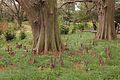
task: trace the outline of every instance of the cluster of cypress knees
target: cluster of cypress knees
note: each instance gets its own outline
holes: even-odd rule
[[[50,58],[49,65],[51,68],[55,68],[58,64],[61,65],[63,65],[64,64],[62,54],[61,52],[53,52],[51,57]],[[25,54],[26,54],[31,51],[30,50],[30,49],[27,48],[27,46],[25,46],[22,44],[16,43],[15,47],[16,49],[23,49]],[[13,50],[14,48],[14,47],[13,47],[9,45],[8,44],[5,50],[7,52],[8,52],[9,55],[14,56],[16,55],[17,51]],[[30,57],[29,64],[33,64],[37,61],[35,59],[31,58]],[[32,51],[32,55],[36,55],[37,54],[36,50],[33,49]]]
[[[8,54],[11,54],[9,55],[15,56],[16,52],[17,51],[13,50],[13,47],[9,45],[6,46],[8,47],[4,50],[8,52]],[[22,49],[23,48],[25,52],[29,52],[28,48],[22,44],[16,43],[16,44],[15,48],[18,49]]]
[[[102,55],[99,55],[98,53],[98,56],[95,50],[92,50],[91,55],[91,56],[99,58],[98,59],[100,67],[101,65],[102,67],[105,63],[104,59],[103,59]],[[104,50],[106,57],[106,61],[110,60],[112,56],[111,54],[110,47],[105,48]],[[89,47],[85,47],[82,43],[81,45],[81,49],[80,47],[79,51],[83,56],[85,53],[89,53]],[[93,43],[95,44],[94,41]],[[90,49],[91,49],[91,48],[90,47]]]
[[[62,52],[53,52],[53,54],[50,58],[49,65],[51,68],[55,68],[57,64],[58,65],[62,65],[60,66],[64,65],[63,56],[62,57]],[[98,57],[98,61],[99,61],[99,65],[101,65],[101,66],[105,64],[105,62],[102,57],[101,55],[97,56],[96,52],[94,51],[92,51],[91,55],[94,57]],[[13,46],[12,48],[9,44],[5,50],[5,51],[9,52],[7,53],[13,56],[15,56],[16,52],[16,51],[13,50]],[[16,48],[19,49],[24,49],[24,52],[27,53],[29,52],[29,49],[25,46],[22,44],[16,43]],[[105,51],[107,60],[111,58],[111,54],[110,49],[108,46],[106,49],[105,47]],[[80,51],[87,51],[85,52],[80,52],[82,53],[88,53],[88,49],[89,50],[87,47],[83,47],[83,44],[81,44],[81,46]],[[35,59],[30,59],[29,62],[31,64],[35,63],[36,62]],[[32,54],[35,55],[36,54],[36,50],[32,50]],[[65,45],[67,51],[68,50],[70,49],[66,46],[68,45]]]

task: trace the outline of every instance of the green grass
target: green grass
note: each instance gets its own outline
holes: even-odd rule
[[[67,44],[69,48],[69,50],[64,52],[63,59],[64,57],[64,64],[63,66],[57,65],[57,67],[53,69],[52,69],[48,66],[50,58],[50,56],[32,56],[30,51],[27,55],[28,56],[24,56],[24,51],[21,49],[14,49],[18,52],[17,53],[14,57],[11,56],[3,50],[8,43],[3,39],[0,39],[0,56],[2,56],[2,59],[0,59],[0,66],[4,66],[6,68],[2,71],[0,71],[0,80],[120,80],[120,40],[112,41],[98,41],[94,40],[94,35],[94,34],[87,32],[80,32],[78,33],[66,35],[62,35],[62,38],[63,42]],[[19,43],[23,43],[30,48],[31,48],[32,44],[31,43],[31,33],[26,34],[28,35],[27,39],[25,39],[21,41],[20,42],[18,38],[9,43],[11,46],[15,46],[15,43],[19,41]],[[97,57],[94,57],[90,54],[92,50],[96,51],[97,56],[101,55],[103,59],[105,62],[106,63],[102,66],[99,65],[99,62]],[[110,47],[112,56],[110,60],[106,60],[106,56],[105,51],[104,51],[106,47]],[[82,55],[80,51],[77,51],[81,48],[80,44],[83,44],[85,47],[90,48],[88,54],[86,51],[86,53]],[[30,59],[31,58],[32,58],[36,60],[36,62],[37,63],[31,64],[28,63]],[[94,41],[95,45],[92,45],[92,42]],[[13,65],[14,63],[15,67],[11,66],[12,63]],[[85,65],[85,61],[89,63]],[[42,66],[46,66],[43,68],[42,70]]]

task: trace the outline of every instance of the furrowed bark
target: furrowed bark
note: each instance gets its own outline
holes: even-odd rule
[[[57,1],[55,0],[18,0],[18,1],[26,12],[31,25],[33,36],[33,49],[37,51],[37,54],[46,53],[49,51],[61,51],[62,47],[62,45],[59,32],[57,20]]]
[[[99,26],[98,31],[96,35],[96,39],[99,40],[111,40],[115,38],[115,32],[114,23],[114,19],[115,5],[115,0],[98,0],[97,4],[98,8],[98,12]]]

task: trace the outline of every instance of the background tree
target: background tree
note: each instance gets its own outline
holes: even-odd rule
[[[115,35],[114,23],[114,19],[115,7],[115,0],[73,0],[63,3],[63,5],[61,7],[67,4],[78,2],[93,2],[97,7],[98,15],[98,19],[99,27],[96,37],[96,39],[100,40],[105,39],[106,40],[110,40],[114,39]]]
[[[111,40],[115,38],[115,31],[114,33],[115,30],[114,25],[114,21],[115,7],[115,0],[98,0],[97,3],[98,15],[98,19],[99,27],[96,37],[96,39],[100,40],[104,39],[107,40]]]
[[[120,2],[116,2],[115,9],[115,22],[116,20],[119,24],[120,22]]]
[[[4,7],[4,9],[3,9],[5,13],[7,13],[14,18],[17,23],[17,28],[20,29],[18,28],[22,27],[22,23],[24,18],[24,12],[20,5],[14,0],[4,0],[2,3],[2,4]]]

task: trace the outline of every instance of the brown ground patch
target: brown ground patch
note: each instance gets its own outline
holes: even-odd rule
[[[6,21],[2,21],[4,22],[0,22],[0,30],[5,31],[8,29],[8,22]]]
[[[4,72],[6,69],[4,66],[0,66],[0,72]]]

